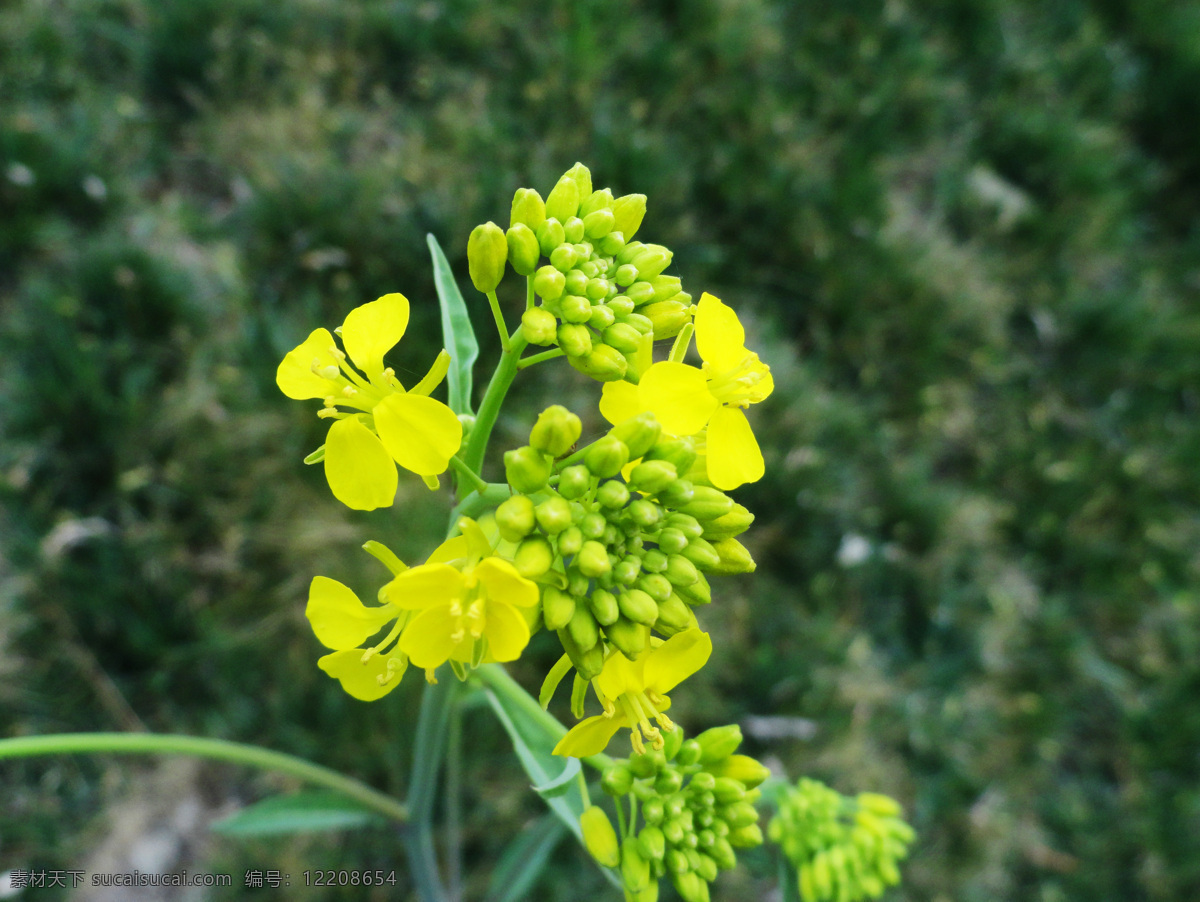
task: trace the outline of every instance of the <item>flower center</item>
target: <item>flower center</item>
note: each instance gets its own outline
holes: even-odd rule
[[[670,732],[675,729],[673,722],[658,708],[666,702],[664,698],[651,690],[623,693],[616,699],[616,703],[631,724],[631,744],[636,754],[643,754],[645,750],[645,740],[649,740],[652,747],[657,750],[662,749],[664,745],[662,731]],[[610,705],[606,705],[606,716],[609,716]],[[658,727],[651,723],[651,719],[657,721]],[[615,707],[610,708],[615,715]]]
[[[722,371],[717,371],[714,365],[708,362],[703,363],[702,370],[707,380],[708,390],[716,399],[729,406],[745,407],[757,400],[756,396],[756,388],[769,374],[769,368],[760,361],[757,354],[748,351],[739,363],[733,367]]]

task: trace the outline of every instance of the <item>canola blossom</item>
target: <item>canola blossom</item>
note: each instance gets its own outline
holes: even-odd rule
[[[605,712],[585,719],[568,731],[552,752],[556,755],[582,758],[601,753],[616,733],[625,726],[631,729],[631,744],[638,754],[645,752],[644,736],[654,748],[662,748],[663,742],[660,729],[669,732],[676,728],[665,713],[672,703],[666,693],[702,668],[711,654],[712,644],[709,635],[697,629],[688,629],[641,653],[635,661],[629,661],[621,652],[615,652],[607,658],[600,674],[591,681]]]
[[[376,607],[365,606],[353,591],[338,581],[317,575],[312,581],[305,613],[318,640],[333,651],[318,660],[319,668],[338,681],[349,695],[363,701],[380,699],[398,685],[409,664],[407,656],[395,648],[395,641],[409,620],[409,612],[400,610],[388,602]],[[381,642],[365,649],[358,646],[393,620],[393,627]]]
[[[768,397],[774,386],[769,367],[745,347],[745,332],[735,312],[717,298],[705,292],[698,303],[695,315],[695,340],[704,365],[700,368],[673,361],[656,362],[645,371],[637,385],[626,382],[605,383],[599,410],[614,425],[644,411],[653,412],[667,433],[680,436],[704,434],[707,474],[713,485],[725,491],[762,478],[765,471],[763,456],[743,409]]]
[[[428,396],[444,378],[451,358],[443,350],[424,379],[407,391],[382,359],[405,334],[409,318],[409,302],[402,294],[392,293],[352,310],[338,330],[345,352],[338,348],[330,331],[320,328],[285,356],[277,371],[277,384],[286,396],[297,400],[322,399],[325,405],[318,415],[333,420],[324,447],[324,470],[332,492],[339,501],[356,510],[369,510],[392,505],[398,484],[396,465],[422,476],[430,488],[437,488],[437,476],[445,471],[461,444],[462,426],[450,407]]]

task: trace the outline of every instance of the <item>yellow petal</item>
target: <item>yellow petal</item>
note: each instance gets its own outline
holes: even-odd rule
[[[448,563],[452,561],[467,559],[469,551],[467,539],[463,536],[457,536],[443,542],[427,559],[426,564],[441,563]]]
[[[730,490],[761,479],[765,471],[764,459],[746,416],[740,408],[722,407],[712,417],[707,430],[706,461],[708,476],[713,485],[722,490]]]
[[[519,607],[529,607],[538,603],[540,594],[537,585],[530,580],[520,575],[514,566],[507,561],[497,557],[486,557],[475,567],[474,572],[486,589],[488,598],[507,604]]]
[[[386,684],[380,685],[380,678],[387,679],[389,655],[373,655],[366,664],[362,663],[363,652],[356,650],[343,650],[334,652],[319,659],[318,666],[331,677],[338,679],[345,691],[354,698],[365,701],[377,700],[394,689],[400,682],[407,664],[393,674]]]
[[[601,672],[593,681],[595,686],[603,696],[613,699],[627,692],[641,692],[645,686],[643,674],[647,653],[643,653],[636,662],[631,662],[621,653],[614,651],[605,662]]]
[[[530,640],[529,626],[520,610],[513,606],[502,602],[489,601],[486,611],[486,622],[483,633],[488,642],[488,649],[491,656],[496,662],[509,662],[518,659]]]
[[[443,604],[462,598],[464,578],[459,570],[444,563],[427,563],[410,569],[399,574],[383,588],[384,596],[397,607],[408,610],[427,608],[432,605]]]
[[[706,378],[700,369],[684,364],[671,362],[660,362],[651,367],[642,378],[637,388],[639,399],[644,409],[650,410],[658,419],[664,431],[674,435],[691,435],[702,430],[719,404],[708,390]]]
[[[759,363],[754,369],[761,374],[760,379],[749,392],[748,399],[751,403],[757,403],[769,396],[772,392],[774,387],[773,380],[767,365]]]
[[[640,403],[637,386],[625,381],[604,382],[602,389],[602,395],[599,405],[600,413],[611,423],[616,425],[642,412],[643,408]]]
[[[450,604],[436,604],[419,613],[405,628],[401,636],[398,647],[409,656],[414,665],[424,668],[435,668],[446,662],[463,639],[452,636],[458,628],[459,618],[450,615]]]
[[[391,456],[377,437],[355,415],[333,422],[326,439],[324,465],[327,480],[335,497],[350,508],[358,510],[369,510],[391,506],[395,498],[398,481],[396,468]]]
[[[617,732],[623,727],[629,726],[628,721],[622,713],[610,718],[599,715],[590,717],[582,721],[566,733],[553,750],[554,755],[582,758],[601,753]]]
[[[392,293],[354,309],[347,316],[341,328],[341,336],[346,352],[355,365],[373,380],[378,381],[383,369],[383,356],[404,336],[409,318],[409,302],[402,294]]]
[[[340,650],[354,649],[389,622],[396,618],[397,612],[390,606],[367,608],[352,590],[339,582],[322,576],[317,576],[312,579],[305,614],[318,640],[328,648]]]
[[[670,638],[660,646],[648,653],[645,665],[645,687],[663,695],[703,667],[711,654],[712,644],[709,635],[699,630],[685,630]]]
[[[394,394],[383,399],[373,410],[376,429],[384,445],[397,463],[406,469],[423,476],[434,476],[446,471],[450,459],[458,450],[461,444],[462,428],[458,419],[448,406],[431,398],[412,394]]]
[[[322,399],[338,391],[338,385],[313,372],[313,361],[317,361],[320,368],[338,367],[337,361],[330,353],[330,348],[335,346],[334,338],[328,330],[322,328],[313,331],[306,340],[287,354],[277,369],[276,381],[278,386],[287,397],[299,400],[318,398]]]
[[[744,348],[745,332],[735,312],[721,301],[706,291],[698,303],[695,316],[697,350],[704,361],[713,364],[718,371],[726,370],[736,366],[747,353]]]

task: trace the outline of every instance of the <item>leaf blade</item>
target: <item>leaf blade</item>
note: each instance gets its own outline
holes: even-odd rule
[[[326,791],[306,791],[287,795],[273,796],[251,805],[211,825],[211,831],[225,836],[244,837],[349,829],[385,823],[375,812],[359,803],[340,794]]]
[[[435,286],[439,299],[444,345],[452,359],[447,375],[449,407],[457,414],[471,414],[472,368],[479,352],[478,344],[465,303],[448,262],[435,236],[429,232],[427,241],[431,254]]]

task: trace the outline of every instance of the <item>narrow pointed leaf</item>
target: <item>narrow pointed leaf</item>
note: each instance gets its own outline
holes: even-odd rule
[[[465,303],[448,262],[435,236],[428,233],[427,240],[432,258],[434,279],[440,305],[444,345],[452,360],[447,376],[449,406],[457,414],[471,414],[472,368],[479,351],[478,345]]]
[[[228,836],[262,836],[357,828],[386,822],[376,813],[357,802],[337,793],[322,791],[310,791],[265,799],[213,824],[211,828],[214,832]]]
[[[530,891],[541,874],[550,856],[566,832],[560,821],[548,813],[525,830],[506,848],[493,872],[485,902],[519,902],[532,897]]]

